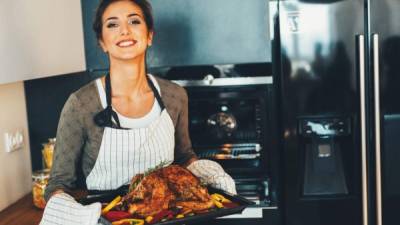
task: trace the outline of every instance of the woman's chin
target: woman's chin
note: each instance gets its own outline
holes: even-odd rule
[[[116,56],[112,57],[114,60],[121,61],[133,62],[139,60],[139,61],[145,58],[145,54],[138,55],[136,54],[123,54]]]

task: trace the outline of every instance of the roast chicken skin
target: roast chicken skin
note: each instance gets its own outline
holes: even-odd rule
[[[131,184],[137,184],[123,199],[124,204],[128,206],[129,213],[138,215],[144,218],[148,216],[153,216],[165,209],[177,206],[177,207],[181,207],[185,210],[200,211],[212,208],[214,204],[210,196],[206,187],[202,186],[198,178],[194,176],[191,172],[186,169],[176,165],[172,165],[154,171],[145,176],[142,174],[137,175],[132,179]]]

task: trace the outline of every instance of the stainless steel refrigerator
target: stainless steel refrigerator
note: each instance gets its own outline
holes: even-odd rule
[[[400,100],[400,40],[400,1],[396,0],[282,0],[270,2],[273,14],[274,79],[278,87],[282,160],[283,186],[281,193],[284,212],[284,224],[291,225],[390,225],[399,224],[397,215],[400,208]]]

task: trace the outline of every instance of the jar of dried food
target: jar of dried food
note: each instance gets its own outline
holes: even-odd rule
[[[33,184],[32,185],[33,202],[35,206],[39,208],[44,209],[46,204],[44,197],[44,193],[48,183],[49,175],[49,171],[50,170],[46,169],[45,170],[41,170],[33,172],[32,177]]]

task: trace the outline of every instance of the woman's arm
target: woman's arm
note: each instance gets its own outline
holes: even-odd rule
[[[58,126],[53,164],[50,176],[49,184],[45,192],[45,196],[47,203],[40,225],[68,224],[75,225],[92,225],[97,224],[101,211],[101,203],[94,203],[84,206],[79,203],[70,195],[65,192],[74,187],[76,179],[76,170],[78,161],[81,154],[81,149],[84,143],[85,137],[82,120],[82,107],[77,98],[73,93],[69,98],[63,108]]]
[[[188,166],[189,164],[197,159],[197,157],[193,150],[189,134],[188,119],[188,96],[185,90],[180,87],[177,91],[179,95],[180,107],[180,111],[178,115],[177,122],[175,128],[175,161],[184,166]]]
[[[81,112],[82,107],[76,96],[73,93],[68,99],[61,113],[57,131],[56,142],[52,168],[48,185],[45,192],[45,199],[48,200],[52,196],[54,192],[58,192],[62,191],[67,192],[75,186],[76,176],[76,170],[80,155],[81,155],[81,150],[84,143],[84,132]]]
[[[198,157],[193,157],[191,158],[183,164],[181,165],[186,168],[192,163],[200,159],[196,158]]]

